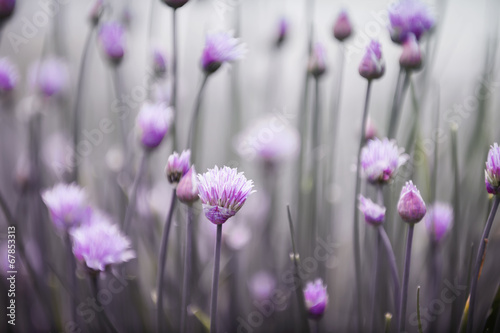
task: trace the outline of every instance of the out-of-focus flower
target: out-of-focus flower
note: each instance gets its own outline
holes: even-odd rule
[[[404,221],[408,223],[416,223],[422,220],[426,213],[426,208],[425,203],[421,196],[419,191],[410,179],[402,189],[397,207],[399,214]]]
[[[499,185],[500,187],[500,148],[496,142],[491,147],[488,154],[486,163],[485,176],[485,181],[487,192],[494,195],[498,195],[500,192]]]
[[[326,285],[324,285],[322,279],[318,279],[313,282],[308,282],[304,291],[305,302],[308,313],[311,319],[319,320],[323,315],[328,304],[329,298]]]
[[[199,199],[198,193],[198,183],[196,171],[194,165],[193,165],[186,174],[182,176],[177,187],[176,192],[177,196],[181,202],[189,205],[195,202]]]
[[[60,183],[42,193],[42,198],[49,211],[52,221],[57,228],[66,231],[79,225],[87,218],[90,213],[90,209],[88,203],[88,199],[84,189],[75,184],[66,184]]]
[[[99,23],[100,18],[101,18],[104,11],[104,0],[96,0],[89,13],[89,18],[91,23],[95,26]]]
[[[333,29],[333,34],[336,39],[342,42],[344,40],[351,36],[352,30],[352,25],[350,19],[346,10],[341,10],[335,22]]]
[[[385,217],[386,208],[378,205],[368,198],[366,198],[360,194],[359,199],[359,208],[365,217],[365,221],[370,224],[374,226],[378,226],[384,223]]]
[[[403,50],[399,60],[400,66],[406,69],[411,69],[415,70],[420,68],[422,63],[422,55],[420,47],[416,39],[415,35],[410,34],[407,38],[403,44]]]
[[[371,118],[372,117],[368,117],[366,124],[365,131],[365,139],[366,141],[375,139],[377,135],[377,130]]]
[[[262,118],[238,135],[236,142],[236,149],[239,155],[244,158],[250,160],[256,157],[267,163],[274,164],[295,157],[300,147],[300,136],[297,130],[286,123],[281,121],[275,116],[267,116]]]
[[[102,24],[99,33],[99,40],[102,47],[106,55],[114,64],[118,64],[123,58],[125,53],[125,30],[123,26],[118,22],[109,22]]]
[[[131,242],[126,236],[122,234],[117,225],[112,224],[102,215],[95,215],[98,220],[73,230],[71,234],[73,241],[73,253],[78,260],[83,261],[88,268],[94,271],[105,271],[107,266],[123,263],[135,258],[135,252],[130,248]]]
[[[326,71],[327,67],[326,66],[326,51],[324,47],[321,43],[315,43],[313,50],[309,59],[308,70],[311,75],[315,77],[319,77],[323,75]]]
[[[189,0],[162,0],[165,4],[172,8],[176,9],[181,7],[185,5]]]
[[[289,23],[287,19],[283,17],[279,20],[278,28],[278,32],[275,44],[276,44],[277,47],[281,47],[282,45],[286,40],[288,36],[289,30]]]
[[[375,138],[374,140],[370,140],[361,152],[361,165],[364,173],[371,184],[385,184],[394,178],[400,166],[404,164],[409,159],[408,155],[403,153],[404,149],[398,148],[395,141],[385,138],[382,140]]]
[[[159,145],[167,133],[169,128],[173,112],[172,109],[161,103],[152,104],[150,103],[144,103],[137,117],[136,121],[139,131],[140,139],[143,146],[147,149],[154,149]]]
[[[13,13],[15,9],[16,5],[16,0],[0,0],[0,21],[3,21],[9,18]]]
[[[241,208],[250,194],[253,193],[252,189],[254,185],[252,180],[247,180],[243,173],[238,173],[236,168],[230,168],[226,166],[220,169],[216,165],[214,169],[209,169],[206,173],[198,175],[199,184],[198,185],[199,194],[205,214],[208,220],[215,224],[223,224],[231,217],[235,215]]]
[[[438,242],[445,236],[452,226],[454,216],[452,207],[448,204],[438,202],[431,206],[425,218],[425,225],[428,232],[433,241]]]
[[[66,65],[62,60],[55,58],[48,58],[40,62],[38,62],[32,65],[29,72],[29,80],[33,88],[34,88],[40,92],[45,96],[49,97],[57,94],[63,90],[68,83],[68,73]]]
[[[167,58],[165,54],[159,49],[154,47],[153,52],[153,68],[155,75],[159,77],[163,77],[166,74],[167,70]]]
[[[380,43],[378,41],[372,40],[368,46],[367,46],[365,54],[359,66],[359,74],[363,77],[369,80],[376,79],[382,77],[385,71],[385,62],[382,56],[381,47]]]
[[[189,149],[183,151],[180,156],[177,152],[175,152],[169,156],[166,167],[165,171],[168,181],[172,184],[177,185],[183,176],[187,173],[190,168],[190,158],[191,152]]]
[[[205,45],[202,55],[201,62],[202,67],[206,74],[212,74],[220,68],[222,64],[236,61],[242,59],[246,51],[246,46],[237,39],[233,37],[231,33],[224,32],[207,34]]]
[[[269,273],[265,271],[259,271],[252,276],[250,280],[248,285],[250,292],[254,299],[259,300],[267,300],[271,298],[275,289],[276,285],[276,279]]]
[[[14,89],[17,84],[19,76],[17,67],[7,58],[0,58],[0,92],[8,92]]]
[[[251,231],[245,223],[239,223],[239,220],[238,223],[229,224],[228,226],[223,229],[223,235],[225,242],[228,246],[230,248],[235,251],[241,250],[250,240],[252,235]]]
[[[43,140],[42,155],[44,163],[46,164],[49,170],[51,170],[58,179],[63,179],[65,175],[73,170],[74,166],[78,161],[75,162],[74,157],[74,150],[67,148],[71,146],[71,141],[67,136],[60,132],[55,131],[47,139]]]
[[[389,10],[389,19],[390,23],[389,30],[391,35],[391,39],[396,43],[400,44],[406,41],[407,37],[412,33],[416,38],[418,42],[423,34],[432,28],[435,22],[434,18],[427,5],[419,0],[400,0],[397,4],[390,7]]]

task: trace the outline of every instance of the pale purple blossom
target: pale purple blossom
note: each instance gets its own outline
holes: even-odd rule
[[[5,57],[0,59],[0,92],[8,92],[14,89],[17,84],[19,76],[18,69],[8,58]]]
[[[308,313],[309,317],[316,320],[320,319],[323,315],[325,311],[328,304],[329,298],[326,285],[324,285],[322,279],[318,279],[313,282],[308,282],[304,290],[305,303]]]
[[[125,30],[123,26],[118,22],[109,22],[102,24],[99,33],[99,40],[104,51],[107,56],[112,62],[117,63],[121,61],[125,53]]]
[[[226,166],[220,169],[216,165],[214,169],[209,169],[206,173],[198,175],[199,184],[198,185],[199,194],[206,217],[214,224],[222,224],[239,211],[252,191],[254,185],[252,180],[247,180],[243,173],[238,173],[236,168],[230,168]]]
[[[159,76],[160,77],[165,75],[167,71],[167,59],[166,55],[163,51],[158,48],[154,48],[153,51],[153,68],[155,75]]]
[[[29,76],[29,80],[32,87],[43,94],[45,96],[49,97],[57,94],[63,90],[67,86],[69,79],[68,71],[65,63],[61,60],[57,58],[48,58],[40,62],[37,62],[30,67]]]
[[[418,42],[424,33],[428,31],[434,26],[435,20],[427,4],[419,0],[400,0],[397,4],[390,7],[389,10],[389,18],[390,24],[389,29],[391,36],[391,38],[394,42],[399,44],[405,42],[407,38],[410,34],[414,34]]]
[[[500,184],[500,148],[496,142],[491,147],[488,153],[486,164],[485,175],[485,182],[488,193],[495,195],[499,194],[500,192],[499,188]]]
[[[267,300],[271,298],[276,287],[276,280],[271,274],[266,271],[259,271],[252,276],[248,284],[250,292],[254,299],[261,301],[263,300]]]
[[[177,152],[175,152],[169,156],[165,170],[166,176],[170,183],[177,185],[181,179],[188,171],[190,167],[190,160],[191,152],[189,149],[183,151],[180,156]]]
[[[99,214],[94,216],[97,220],[73,230],[71,234],[73,241],[73,253],[78,260],[84,262],[87,267],[94,271],[105,271],[107,266],[123,263],[135,258],[135,253],[131,248],[131,242],[120,230],[117,225],[110,223],[108,219]]]
[[[385,71],[385,62],[382,56],[381,46],[379,42],[373,39],[367,47],[366,51],[359,66],[359,74],[363,77],[369,80],[376,79],[382,77]]]
[[[428,212],[425,218],[425,225],[428,232],[433,241],[438,242],[443,239],[451,228],[453,223],[454,214],[451,205],[443,203],[437,202],[429,208]]]
[[[401,217],[405,222],[410,223],[416,223],[422,220],[426,213],[426,206],[424,201],[421,196],[419,191],[410,179],[403,187],[401,191],[400,198],[397,206],[398,212]]]
[[[352,25],[350,19],[346,10],[341,10],[335,22],[333,29],[333,34],[336,39],[340,41],[342,41],[348,38],[352,33]]]
[[[54,224],[58,229],[67,231],[67,230],[78,226],[87,219],[90,213],[90,209],[88,203],[88,198],[85,190],[75,184],[68,184],[60,183],[42,193],[42,199],[47,207],[48,207],[51,218]]]
[[[401,67],[407,69],[419,69],[422,63],[422,54],[419,43],[418,43],[414,34],[410,34],[407,38],[403,44],[403,50],[401,55],[399,61]]]
[[[326,63],[326,51],[322,43],[316,43],[313,48],[309,61],[308,68],[309,73],[315,77],[319,77],[323,75],[327,70]]]
[[[168,132],[173,113],[172,109],[161,103],[152,104],[150,103],[144,103],[138,115],[136,120],[140,138],[142,145],[147,149],[154,149],[160,144]]]
[[[400,166],[402,166],[409,159],[408,155],[403,153],[404,149],[398,147],[395,141],[385,138],[382,140],[376,138],[372,140],[369,140],[367,144],[361,151],[361,166],[364,174],[370,183],[375,184],[386,184],[394,178]]]
[[[285,41],[288,35],[289,31],[289,23],[287,19],[283,17],[279,20],[278,27],[278,34],[276,40],[276,46],[280,47]]]
[[[182,203],[191,204],[195,202],[199,199],[198,193],[198,186],[197,173],[193,164],[186,174],[182,176],[178,184],[176,191],[177,196]]]
[[[385,217],[386,208],[379,205],[375,203],[370,199],[360,195],[359,198],[359,208],[364,215],[366,222],[371,225],[376,226],[383,224]]]
[[[220,32],[214,33],[207,34],[206,39],[205,46],[202,54],[201,63],[203,70],[208,74],[214,73],[218,69],[220,68],[222,64],[236,61],[242,59],[246,51],[246,46],[240,42],[237,38],[234,38],[232,34],[227,32]]]

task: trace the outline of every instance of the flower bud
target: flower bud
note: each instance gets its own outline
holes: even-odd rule
[[[385,217],[386,208],[378,205],[373,202],[369,199],[361,195],[359,197],[359,208],[365,216],[365,221],[369,224],[374,226],[378,226],[384,223]]]
[[[493,143],[495,144],[491,147],[489,151],[486,163],[485,176],[485,181],[487,192],[494,195],[498,195],[500,192],[500,148],[497,143]]]
[[[0,0],[0,22],[2,22],[11,17],[15,9],[16,4],[16,0]]]
[[[119,64],[123,58],[125,53],[125,30],[121,24],[117,22],[111,22],[103,24],[99,32],[99,39],[102,47],[106,55],[110,60],[114,64]]]
[[[160,77],[166,76],[165,75],[167,71],[167,60],[166,56],[163,52],[156,48],[153,51],[153,70],[155,74],[155,76]]]
[[[425,203],[421,196],[419,191],[415,185],[414,185],[411,180],[403,186],[397,208],[400,215],[403,220],[408,223],[416,223],[422,220],[426,213],[426,208]]]
[[[365,129],[365,139],[366,141],[375,139],[377,135],[377,130],[371,118],[371,117],[368,116]]]
[[[363,77],[369,80],[376,79],[382,77],[385,71],[385,62],[382,56],[380,43],[378,41],[372,40],[366,49],[366,52],[359,66],[359,74]]]
[[[97,26],[102,15],[104,11],[104,0],[96,0],[90,11],[89,16],[90,21],[92,25]]]
[[[310,57],[308,66],[308,70],[311,75],[317,78],[323,75],[326,71],[326,52],[324,46],[320,43],[316,43],[314,47],[313,51]]]
[[[181,179],[177,187],[176,193],[180,201],[184,203],[189,205],[195,202],[199,199],[198,193],[198,183],[197,176],[194,165],[193,165],[185,175],[181,177]]]
[[[174,9],[176,9],[181,7],[185,5],[189,0],[162,0],[165,4]]]
[[[351,36],[352,31],[352,27],[347,11],[343,10],[342,10],[339,14],[333,28],[333,34],[335,38],[341,42]]]
[[[402,68],[409,69],[420,69],[422,62],[422,54],[418,43],[415,36],[411,33],[406,40],[403,45],[403,51],[400,57],[399,61]]]
[[[19,76],[17,67],[7,58],[0,58],[0,92],[8,92],[14,89],[17,84]]]
[[[147,149],[153,149],[159,146],[168,131],[173,112],[171,108],[166,107],[163,103],[152,104],[148,103],[144,103],[137,117],[136,121],[139,134],[142,145]]]
[[[165,170],[166,175],[168,180],[171,184],[177,185],[181,179],[188,171],[190,167],[190,158],[191,150],[184,150],[180,155],[176,152],[169,156]]]
[[[289,25],[288,21],[284,18],[281,18],[279,22],[279,26],[278,33],[275,44],[276,44],[276,47],[280,48],[285,41],[288,35],[289,29]]]
[[[433,241],[438,242],[446,236],[447,232],[451,229],[453,221],[453,210],[451,206],[447,204],[441,203],[436,203],[430,208],[425,220],[425,225],[428,232]]]
[[[328,304],[329,299],[327,291],[327,287],[324,285],[322,279],[318,279],[313,282],[308,282],[304,291],[304,295],[306,307],[308,314],[311,319],[318,320],[322,317],[325,311]]]

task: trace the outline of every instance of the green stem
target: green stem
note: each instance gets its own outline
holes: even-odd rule
[[[186,230],[185,255],[184,261],[183,284],[183,288],[181,308],[181,326],[180,333],[186,333],[186,325],[187,303],[189,302],[190,292],[191,263],[192,259],[192,237],[193,229],[192,231],[193,216],[194,212],[192,206],[188,206],[188,216]]]
[[[417,289],[417,315],[418,327],[418,331],[419,333],[423,333],[421,320],[420,309],[420,286],[418,286]]]
[[[409,86],[411,74],[411,72],[407,70],[403,72],[404,79],[403,84],[400,91],[396,93],[395,99],[395,103],[393,105],[388,133],[388,139],[392,139],[396,137],[398,124],[402,106],[404,99],[405,94]]]
[[[177,30],[177,10],[173,8],[172,15],[172,46],[173,50],[172,63],[172,92],[171,105],[174,111],[174,119],[170,131],[172,136],[173,148],[174,152],[177,148],[176,125],[178,122],[177,95],[178,85],[178,53]]]
[[[190,125],[189,130],[189,134],[188,141],[187,145],[188,149],[191,149],[191,157],[193,164],[197,164],[195,163],[196,155],[197,143],[199,135],[198,131],[199,127],[199,118],[202,98],[205,87],[208,80],[209,74],[204,73],[204,75],[196,97],[194,108]]]
[[[217,333],[217,305],[218,287],[219,281],[220,259],[221,246],[222,228],[222,224],[218,224],[217,227],[216,241],[214,253],[214,266],[213,275],[211,296],[210,319],[210,333]]]
[[[99,291],[98,286],[98,273],[91,273],[90,275],[91,285],[93,296],[95,299],[96,304],[100,307],[102,307],[102,311],[98,311],[99,315],[97,316],[100,317],[104,323],[109,329],[110,331],[114,333],[118,333],[118,331],[111,321],[107,315],[104,305],[100,304],[98,294]]]
[[[124,233],[128,234],[131,222],[134,215],[137,199],[137,191],[143,175],[145,171],[147,162],[149,155],[150,151],[144,151],[143,155],[141,159],[139,170],[138,170],[132,187],[129,202],[126,211],[123,225]]]
[[[409,280],[409,275],[411,263],[411,252],[413,236],[414,228],[414,224],[409,224],[408,227],[407,240],[405,260],[404,268],[403,281],[403,286],[399,308],[399,317],[398,332],[402,332],[405,330],[406,318],[407,300]]]

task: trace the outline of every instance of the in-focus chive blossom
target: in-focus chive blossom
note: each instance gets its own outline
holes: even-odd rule
[[[202,53],[201,62],[202,68],[207,75],[214,73],[225,63],[230,63],[242,59],[246,52],[246,45],[241,43],[237,38],[234,38],[232,33],[226,32],[218,32],[216,33],[211,33],[207,34],[204,48]]]
[[[325,73],[327,69],[326,64],[326,51],[322,43],[315,43],[314,47],[309,60],[308,69],[309,73],[313,76],[317,78],[321,76]]]
[[[101,25],[99,32],[99,40],[102,48],[108,58],[112,63],[116,64],[120,63],[124,56],[125,52],[125,30],[121,23],[117,22],[108,22]]]
[[[389,18],[390,24],[389,29],[391,38],[394,42],[399,44],[404,43],[410,34],[414,34],[418,42],[423,34],[430,30],[435,25],[435,20],[428,6],[423,2],[419,0],[400,0],[397,4],[393,5],[389,8]]]
[[[385,72],[385,62],[382,56],[381,47],[380,43],[373,39],[367,47],[365,54],[359,66],[359,74],[363,77],[369,80],[381,78]]]
[[[418,43],[414,34],[410,34],[407,38],[403,45],[403,50],[399,60],[400,66],[408,70],[416,70],[420,68],[422,64],[422,54],[419,43]]]
[[[277,47],[281,47],[286,40],[288,36],[289,32],[289,23],[287,19],[283,17],[279,20],[278,27],[278,32],[277,37],[275,42],[276,46]]]
[[[80,225],[88,219],[91,213],[88,202],[88,198],[85,190],[75,184],[66,184],[60,183],[42,193],[42,199],[46,206],[48,207],[51,218],[56,228],[66,231]]]
[[[177,9],[185,5],[189,0],[163,0],[161,1],[170,7],[174,9]]]
[[[206,173],[197,175],[199,182],[198,187],[199,195],[205,215],[213,224],[223,224],[231,217],[235,215],[241,208],[244,204],[249,195],[256,191],[252,191],[254,185],[252,180],[247,180],[243,173],[238,173],[237,168],[230,168],[226,166],[220,169],[216,165],[214,169],[209,169]]]
[[[131,244],[130,240],[121,232],[117,225],[113,224],[103,215],[93,215],[96,220],[88,224],[75,229],[71,233],[73,244],[73,252],[76,258],[81,261],[90,269],[94,271],[105,271],[109,265],[114,265],[123,263],[135,258],[135,252],[130,248]]]
[[[485,177],[485,182],[486,188],[488,193],[496,195],[500,194],[500,148],[497,143],[494,143],[489,150],[486,162]]]
[[[402,188],[398,204],[397,206],[398,212],[402,219],[406,222],[412,224],[420,222],[426,214],[426,206],[424,201],[421,196],[419,191],[410,179]]]
[[[186,204],[190,205],[199,200],[199,196],[197,175],[194,164],[185,175],[183,175],[178,185],[176,190],[178,199],[182,202]]]
[[[16,0],[0,0],[0,23],[1,23],[11,17],[14,12],[16,5]]]
[[[431,206],[428,211],[425,218],[425,225],[428,233],[431,238],[434,242],[440,242],[444,238],[451,228],[453,223],[454,214],[451,205],[443,203],[438,202]]]
[[[183,150],[180,156],[177,152],[175,152],[169,156],[165,170],[165,173],[169,182],[176,186],[184,175],[188,172],[190,167],[190,162],[191,152],[188,148],[188,150]]]
[[[325,311],[328,304],[329,298],[326,285],[324,285],[322,279],[318,279],[313,282],[308,282],[303,290],[304,294],[306,308],[308,312],[309,318],[316,320],[321,319]]]
[[[46,97],[50,97],[58,94],[67,86],[69,78],[68,75],[68,71],[65,63],[61,60],[57,58],[47,58],[47,59],[37,62],[30,67],[29,74],[29,80],[32,87]]]
[[[5,57],[0,59],[0,92],[8,92],[13,90],[16,86],[18,82],[19,74],[17,67],[7,58]]]
[[[341,42],[350,37],[352,33],[352,25],[350,19],[346,10],[341,10],[337,18],[333,27],[333,34],[336,39]]]
[[[364,214],[365,220],[368,224],[375,226],[382,225],[385,219],[386,208],[378,205],[368,198],[365,198],[362,194],[359,197],[359,206],[360,211]]]
[[[173,116],[173,110],[162,103],[150,104],[152,103],[144,103],[137,117],[136,121],[139,132],[140,140],[145,149],[153,149],[159,146],[169,129],[170,123]]]
[[[369,140],[365,147],[364,146],[361,152],[361,164],[363,172],[369,182],[373,184],[386,184],[392,180],[396,175],[399,168],[408,161],[409,157],[408,155],[403,153],[405,149],[397,147],[395,140],[390,140],[386,138],[382,140],[376,138],[372,140]]]

